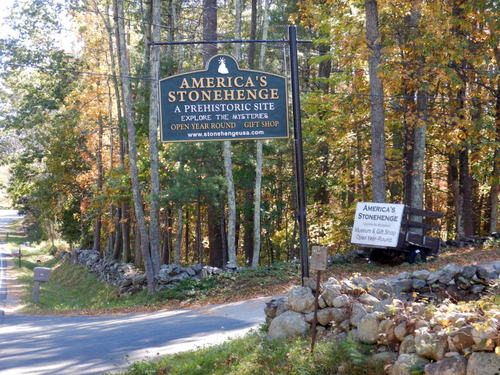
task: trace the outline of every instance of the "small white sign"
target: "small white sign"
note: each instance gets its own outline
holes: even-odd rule
[[[382,247],[397,247],[404,207],[404,204],[395,204],[364,202],[358,202],[356,208],[355,218],[352,230],[351,243],[365,246]]]

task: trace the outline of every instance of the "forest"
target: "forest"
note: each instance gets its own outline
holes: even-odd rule
[[[443,213],[441,238],[445,240],[497,232],[500,154],[500,53],[498,39],[498,2],[491,0],[320,0],[202,0],[17,0],[6,22],[11,30],[0,37],[0,159],[10,167],[9,196],[29,220],[28,233],[33,240],[63,238],[71,247],[92,248],[105,255],[146,268],[149,289],[154,290],[154,275],[162,263],[199,263],[222,267],[266,265],[298,257],[298,231],[293,139],[180,143],[159,143],[158,81],[162,78],[203,68],[210,57],[222,53],[232,55],[241,67],[290,77],[290,58],[286,42],[288,25],[297,25],[300,39],[313,41],[298,46],[309,243],[328,246],[331,254],[347,251],[356,201],[400,203]],[[155,46],[151,42],[236,40],[281,40],[285,42]]]

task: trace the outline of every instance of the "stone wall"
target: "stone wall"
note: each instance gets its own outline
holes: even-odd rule
[[[83,265],[96,275],[100,280],[118,287],[120,295],[129,295],[146,288],[147,281],[144,272],[138,269],[131,263],[121,263],[111,258],[101,257],[97,251],[89,250],[82,250],[78,249],[66,254],[64,257],[71,260],[72,263]],[[197,264],[187,267],[183,267],[177,264],[161,265],[157,281],[159,290],[175,286],[182,280],[190,278],[201,278],[219,274],[222,270],[215,267],[204,266]]]
[[[487,293],[498,293],[498,280],[500,269],[500,261],[492,263],[462,267],[450,264],[434,272],[423,270],[402,273],[392,278],[374,280],[356,275],[348,279],[339,281],[331,277],[321,286],[317,316],[318,322],[318,334],[326,339],[338,340],[349,336],[362,343],[374,345],[374,358],[385,362],[388,375],[407,375],[418,373],[429,375],[489,375],[500,374],[500,356],[494,353],[500,350],[500,312],[497,305],[487,304],[480,306],[471,302],[467,304],[457,301],[477,299]],[[309,333],[314,313],[314,280],[308,279],[303,287],[299,286],[292,287],[286,296],[275,298],[268,302],[265,311],[269,325],[268,338],[275,339]]]

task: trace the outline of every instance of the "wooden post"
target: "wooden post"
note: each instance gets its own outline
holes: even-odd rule
[[[315,270],[317,271],[316,282],[315,305],[314,310],[314,314],[312,324],[311,353],[313,353],[317,335],[316,329],[317,325],[317,313],[319,306],[320,283],[321,273],[322,270],[326,270],[327,262],[327,247],[323,246],[313,246],[311,254],[311,269]]]
[[[312,324],[311,352],[313,353],[316,340],[317,332],[316,333],[317,319],[317,313],[319,306],[319,301],[318,303],[320,291],[320,283],[321,271],[319,270],[318,269],[317,274],[316,290],[315,297],[315,303],[314,314]]]

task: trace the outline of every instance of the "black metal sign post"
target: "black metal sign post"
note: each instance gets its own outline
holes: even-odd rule
[[[288,27],[288,40],[238,40],[194,41],[164,42],[152,42],[148,45],[184,45],[207,44],[249,43],[288,43],[290,55],[291,78],[293,122],[294,126],[294,161],[297,189],[297,218],[299,226],[300,247],[301,271],[302,285],[304,282],[304,278],[309,276],[309,259],[307,230],[305,185],[304,172],[303,143],[302,137],[301,116],[298,66],[297,48],[298,43],[311,43],[311,40],[297,40],[297,27],[292,25]]]
[[[306,204],[305,185],[304,170],[303,147],[301,119],[300,94],[299,87],[298,61],[297,50],[297,33],[296,26],[289,26],[288,30],[289,34],[290,63],[291,69],[292,104],[294,131],[294,154],[297,191],[297,217],[299,225],[299,233],[302,276],[302,286],[304,283],[304,277],[309,277],[309,267],[308,244],[306,212]]]

